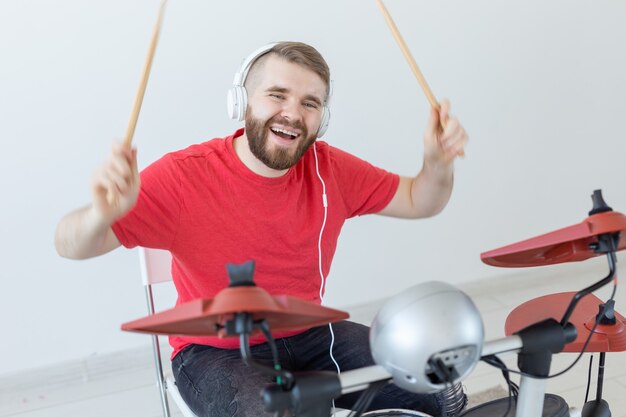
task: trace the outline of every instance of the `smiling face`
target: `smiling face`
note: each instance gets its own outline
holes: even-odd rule
[[[246,84],[248,95],[248,107],[246,111],[245,128],[249,149],[256,159],[272,170],[283,171],[296,164],[316,138],[320,123],[327,89],[325,84],[318,74],[298,64],[289,62],[277,56],[270,54],[262,62]]]

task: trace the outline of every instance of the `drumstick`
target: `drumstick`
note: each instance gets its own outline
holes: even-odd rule
[[[390,29],[403,54],[428,100],[431,106],[435,109],[439,110],[440,106],[416,63],[403,38],[388,11],[382,1],[383,0],[376,0],[379,7],[384,17],[386,22]]]
[[[382,0],[376,0],[379,7],[395,39],[410,67],[428,100],[432,108],[438,111],[440,110],[440,105],[435,97],[414,59],[404,40]],[[440,122],[442,129],[445,129],[445,121],[440,118]],[[462,149],[458,156],[464,156],[464,152]]]
[[[167,0],[162,0],[161,2],[157,21],[154,27],[151,40],[142,73],[140,82],[135,99],[124,141],[124,146],[129,147],[131,146],[139,115],[145,93],[154,55],[158,41],[162,21]],[[107,195],[108,204],[115,204],[115,198],[110,189]]]
[[[161,3],[158,18],[153,30],[151,41],[144,66],[141,79],[136,96],[129,123],[127,129],[124,144],[125,146],[130,147],[134,134],[141,107],[147,84],[155,51],[156,49],[165,7],[167,0],[162,0]]]

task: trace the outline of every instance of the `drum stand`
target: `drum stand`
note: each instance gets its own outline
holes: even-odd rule
[[[532,300],[518,307],[508,316],[505,330],[510,336],[500,340],[484,343],[482,357],[508,352],[518,353],[518,365],[522,374],[516,408],[516,417],[539,417],[543,415],[561,415],[580,416],[581,412],[575,409],[567,410],[567,405],[562,398],[545,393],[553,354],[563,351],[580,352],[601,352],[598,375],[596,399],[586,403],[582,410],[582,417],[611,417],[609,406],[602,398],[603,375],[606,352],[626,350],[626,319],[614,311],[614,301],[603,303],[591,293],[612,282],[616,276],[616,251],[626,249],[626,243],[620,240],[620,232],[626,229],[626,216],[611,211],[602,198],[601,192],[597,189],[592,197],[594,205],[589,218],[583,223],[516,244],[483,254],[482,259],[487,263],[498,266],[536,266],[573,261],[579,261],[595,256],[606,255],[609,267],[608,275],[596,283],[576,293],[555,294]],[[317,396],[317,404],[326,403],[334,396],[364,389],[372,382],[390,380],[392,376],[380,365],[334,375],[324,375],[325,382],[315,376],[307,379],[307,387],[328,384],[333,387],[325,392],[326,396]],[[305,389],[296,396],[269,386],[263,393],[266,404],[293,404],[295,410],[303,410],[298,407],[299,401],[311,394]],[[328,407],[296,415],[320,417],[329,415]],[[482,411],[472,412],[482,406],[467,411],[463,416],[484,415],[499,415]],[[275,399],[288,394],[289,401]],[[563,315],[563,305],[568,305]],[[505,398],[493,402],[509,400]],[[273,411],[280,410],[274,406]]]
[[[583,297],[611,282],[615,278],[616,270],[616,259],[614,251],[609,250],[607,254],[610,270],[608,276],[597,283],[574,294],[564,316],[559,324],[562,325],[571,319],[579,333],[562,351],[571,352],[581,352],[583,348],[588,352],[600,352],[600,361],[597,382],[596,399],[587,402],[582,409],[582,417],[611,417],[608,404],[602,397],[606,352],[613,351],[622,351],[626,349],[626,334],[623,330],[626,322],[622,316],[615,312],[613,299],[605,303],[592,294],[586,301],[581,301]],[[507,335],[513,333],[513,329],[521,322],[534,319],[537,313],[554,316],[566,298],[571,297],[572,293],[562,293],[549,295],[535,299],[523,304],[510,313],[505,327]],[[549,362],[540,369],[534,370],[524,365],[524,349],[521,350],[519,363],[521,371],[528,375],[522,375],[520,395],[518,402],[518,416],[525,415],[520,413],[524,408],[520,409],[520,404],[537,404],[533,413],[527,415],[534,415],[541,410],[538,404],[542,403],[541,393],[545,391],[545,379],[536,379],[531,376],[546,377],[549,370]],[[581,307],[575,313],[574,309],[580,300]],[[530,383],[531,389],[524,389]],[[526,394],[530,392],[536,394]]]
[[[267,411],[274,412],[281,416],[288,410],[292,409],[297,417],[330,417],[332,400],[341,394],[341,387],[336,374],[332,372],[310,372],[293,374],[289,371],[281,369],[275,344],[267,320],[254,320],[251,313],[236,313],[233,319],[225,321],[224,328],[225,334],[230,336],[239,335],[240,339],[240,350],[244,363],[267,375],[276,377],[277,383],[263,390],[263,398]],[[265,336],[271,348],[275,363],[273,368],[255,361],[250,350],[249,336],[257,329],[261,330]]]
[[[616,251],[626,249],[626,239],[620,240],[620,234],[626,230],[626,216],[613,210],[604,201],[601,190],[594,190],[592,197],[593,207],[586,220],[578,224],[481,254],[481,259],[487,264],[503,267],[520,267],[539,266],[566,262],[581,261],[592,257],[606,255],[609,267],[608,275],[596,283],[576,293],[553,294],[531,300],[519,306],[510,313],[505,324],[506,335],[516,334],[522,335],[532,328],[529,323],[556,321],[566,304],[565,313],[558,324],[565,330],[571,321],[578,334],[570,343],[549,354],[544,351],[544,358],[531,359],[529,364],[525,351],[527,344],[525,339],[520,351],[518,363],[522,374],[517,416],[538,416],[542,413],[543,395],[550,364],[551,354],[562,351],[575,352],[601,352],[597,388],[597,398],[585,404],[582,411],[583,417],[607,417],[611,415],[607,403],[602,398],[603,373],[606,351],[626,351],[626,332],[623,332],[626,319],[614,311],[613,293],[609,302],[605,303],[591,293],[613,281],[616,276]]]

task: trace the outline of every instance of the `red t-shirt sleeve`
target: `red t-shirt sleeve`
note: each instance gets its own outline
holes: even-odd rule
[[[123,217],[117,220],[112,227],[113,231],[122,245],[129,248],[137,246],[165,249],[170,249],[175,237],[179,222],[181,202],[179,172],[176,161],[169,153],[143,170],[140,175],[141,185],[137,202],[133,209]]]
[[[365,214],[378,213],[387,206],[397,191],[399,180],[399,176],[371,164],[357,157],[339,149],[329,146],[329,152],[334,175],[341,192],[348,218]]]

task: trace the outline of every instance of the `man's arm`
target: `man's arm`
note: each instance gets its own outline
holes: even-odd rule
[[[118,219],[130,211],[136,202],[139,191],[140,183],[137,166],[136,151],[117,143],[113,148],[109,158],[93,177],[91,188],[92,192],[92,202],[90,206],[73,211],[62,218],[57,227],[55,238],[55,246],[57,251],[61,256],[73,259],[83,259],[101,255],[114,249],[121,245],[111,228],[112,224]]]
[[[55,236],[55,246],[58,254],[64,257],[74,259],[84,259],[94,257],[108,252],[120,246],[120,242],[112,231],[110,224],[103,222],[99,215],[91,205],[74,211],[64,216],[58,224]]]
[[[449,116],[449,102],[443,101],[439,112],[432,110],[424,139],[424,162],[421,170],[415,178],[401,177],[396,193],[388,205],[378,214],[395,217],[408,218],[420,218],[433,216],[439,213],[446,205],[450,197],[453,186],[453,163],[455,158],[463,153],[464,148],[468,141],[468,137],[464,129],[457,119]],[[440,125],[440,120],[445,121],[445,129],[441,132]]]

